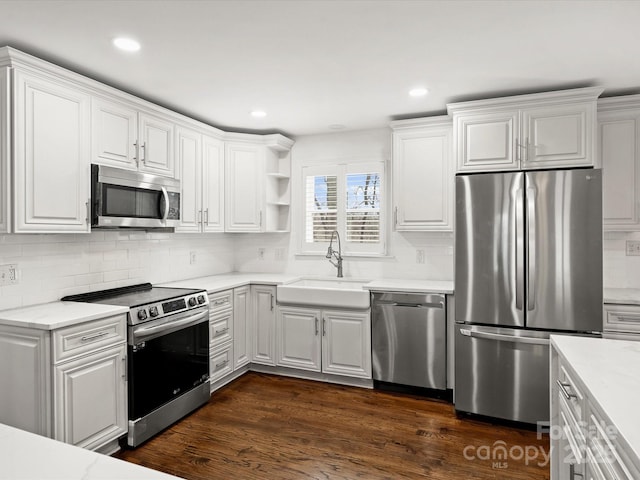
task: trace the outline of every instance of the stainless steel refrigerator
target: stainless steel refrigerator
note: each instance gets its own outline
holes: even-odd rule
[[[601,172],[598,168],[460,175],[456,177],[455,292],[455,406],[458,411],[529,423],[549,422],[549,334],[566,334],[597,335],[602,329],[602,213]]]

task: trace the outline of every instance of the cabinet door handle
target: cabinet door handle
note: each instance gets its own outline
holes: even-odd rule
[[[259,216],[259,226],[262,227],[263,215],[262,209],[261,211],[260,209]]]
[[[569,392],[568,388],[571,388],[571,384],[567,383],[564,383],[559,380],[557,380],[557,384],[559,387],[562,393],[568,401],[572,398],[577,398],[577,395],[573,393]]]
[[[326,318],[323,317],[322,324],[322,335],[325,336],[326,336]]]
[[[123,356],[122,358],[123,372],[122,377],[126,382],[127,380],[127,370],[126,357]]]
[[[134,151],[135,156],[134,157],[135,162],[136,160],[136,165],[139,165],[139,146],[137,140],[133,145],[135,150]]]
[[[394,211],[394,226],[397,227],[398,225],[398,208],[399,207],[395,206]]]
[[[141,147],[142,151],[141,160],[143,163],[144,165],[146,162],[146,142],[143,142],[142,146]]]
[[[85,222],[88,224],[90,224],[91,214],[91,203],[89,198],[86,203],[86,217]]]
[[[270,308],[272,312],[274,309],[274,295],[272,294],[270,294],[271,299]]]
[[[319,320],[317,316],[315,318],[315,335],[317,336],[319,332],[319,329],[318,324]]]
[[[107,331],[102,331],[104,332],[99,332],[95,334],[90,335],[82,336],[80,340],[83,342],[85,342],[97,339],[104,336],[108,335],[110,333]]]
[[[209,211],[208,207],[205,211],[205,225],[208,226],[209,226]]]
[[[198,219],[197,223],[201,225],[203,224],[203,217],[202,210],[199,210],[198,213]]]

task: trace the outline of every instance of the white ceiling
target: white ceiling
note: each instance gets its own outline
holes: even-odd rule
[[[223,1],[219,0],[75,0],[0,0],[0,45],[10,45],[222,128],[245,131],[279,131],[292,136],[329,132],[329,125],[342,124],[348,129],[365,129],[385,126],[392,119],[444,113],[448,102],[597,84],[606,87],[605,95],[640,92],[640,1],[520,1],[288,0]],[[110,40],[124,33],[141,41],[142,50],[132,55],[115,51]],[[431,93],[425,98],[409,98],[407,91],[418,84],[428,87]],[[263,119],[252,118],[248,113],[258,107],[269,114]]]

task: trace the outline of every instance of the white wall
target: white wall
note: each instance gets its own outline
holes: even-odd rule
[[[0,309],[10,308],[58,300],[66,295],[146,282],[157,283],[233,271],[235,248],[232,235],[222,234],[175,234],[161,233],[95,231],[89,234],[30,235],[0,235],[0,264],[18,264],[19,284],[0,287]],[[196,252],[196,262],[190,265],[190,252]]]
[[[606,232],[604,236],[603,251],[603,283],[605,288],[635,288],[640,289],[640,256],[626,256],[626,240],[633,240],[640,241],[640,232],[631,233],[619,232]]]
[[[390,186],[391,131],[387,129],[370,130],[298,137],[292,151],[292,194],[291,221],[293,226],[291,234],[247,235],[237,237],[236,267],[239,271],[278,272],[334,276],[337,271],[323,255],[305,256],[297,255],[302,212],[302,166],[323,163],[339,163],[343,161],[386,161],[388,166],[385,181]],[[440,280],[453,280],[453,235],[449,233],[425,233],[413,232],[403,233],[389,232],[387,257],[346,257],[343,264],[345,276],[361,278],[393,277]],[[424,250],[425,263],[416,263],[416,249]],[[259,249],[264,249],[264,259],[259,258]],[[391,190],[387,188],[386,193],[390,194]]]

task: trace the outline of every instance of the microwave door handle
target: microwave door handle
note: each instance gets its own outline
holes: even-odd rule
[[[162,212],[162,222],[166,222],[168,216],[169,210],[169,196],[167,191],[165,187],[161,187],[162,195],[163,193],[164,205],[164,212]]]

